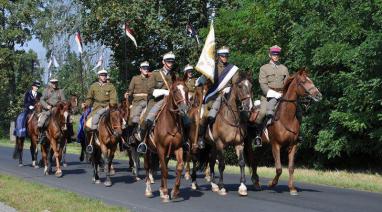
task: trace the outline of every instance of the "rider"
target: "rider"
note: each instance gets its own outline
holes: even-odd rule
[[[279,100],[284,92],[284,86],[289,76],[288,68],[279,62],[281,50],[279,46],[275,45],[269,48],[269,56],[270,60],[268,64],[263,65],[260,69],[259,75],[259,79],[260,87],[264,95],[261,98],[261,104],[260,111],[258,116],[258,120],[261,124],[260,129],[257,133],[255,140],[256,145],[261,146],[261,133],[265,127],[267,127],[270,123],[275,114],[276,106]],[[301,108],[298,105],[296,113],[297,118],[300,123],[302,118]],[[301,137],[298,138],[301,140]]]
[[[186,76],[186,84],[188,88],[189,93],[188,94],[190,100],[192,100],[194,96],[195,90],[196,79],[193,75],[193,72],[192,72],[194,69],[192,65],[188,64],[187,64],[184,69],[183,71]]]
[[[54,78],[50,79],[50,84],[43,92],[40,102],[43,107],[44,111],[41,114],[38,120],[39,137],[39,141],[42,145],[45,140],[45,133],[46,123],[51,114],[51,109],[56,106],[56,104],[60,101],[66,101],[66,99],[63,90],[58,87],[58,79]]]
[[[149,78],[148,74],[149,70],[149,62],[145,61],[140,64],[140,74],[133,77],[130,82],[128,90],[125,94],[125,99],[132,99],[132,106],[130,119],[128,123],[128,136],[138,127],[140,119],[141,114],[147,106],[147,99],[150,87],[149,84]]]
[[[33,111],[35,103],[40,99],[42,95],[38,90],[41,85],[41,83],[37,80],[32,83],[32,85],[31,90],[27,91],[24,96],[24,110],[28,112],[28,113]]]
[[[107,76],[108,74],[106,70],[103,69],[97,72],[98,78],[98,82],[94,82],[90,87],[88,92],[84,103],[82,103],[82,108],[92,107],[92,111],[88,118],[87,125],[90,129],[90,132],[94,135],[98,128],[98,123],[100,118],[108,109],[109,105],[113,106],[117,105],[117,95],[116,90],[113,84],[107,82]]]
[[[156,116],[163,104],[163,100],[164,96],[168,95],[172,81],[172,74],[176,74],[174,69],[175,55],[171,52],[167,52],[163,57],[162,63],[163,67],[160,69],[153,71],[152,75],[149,79],[149,84],[150,88],[149,95],[149,102],[147,108],[148,113],[142,128],[141,135],[142,140],[145,140],[146,135],[150,132],[153,126],[154,120]],[[183,118],[184,130],[183,141],[183,146],[185,150],[189,150],[188,146],[187,139],[188,138],[190,122],[187,116],[184,116]],[[143,141],[137,148],[138,152],[144,153],[148,150],[146,145]]]
[[[223,95],[229,92],[232,85],[238,81],[239,76],[238,72],[237,67],[229,63],[228,64],[229,52],[229,48],[224,46],[217,50],[217,54],[218,58],[215,66],[214,83],[211,89],[207,92],[206,96],[214,91],[219,91],[209,97],[206,102],[209,102],[209,106],[213,102],[212,106],[209,111],[207,117],[206,121],[200,125],[200,129],[199,133],[198,144],[199,148],[203,149],[205,145],[204,138],[207,128],[207,127],[213,123],[220,108]],[[227,83],[222,85],[222,87],[216,90],[221,83]]]

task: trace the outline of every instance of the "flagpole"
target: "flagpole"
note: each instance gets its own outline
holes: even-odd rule
[[[84,82],[83,69],[82,56],[81,52],[79,56],[80,62],[80,75],[81,91],[81,99],[83,102],[84,98]]]

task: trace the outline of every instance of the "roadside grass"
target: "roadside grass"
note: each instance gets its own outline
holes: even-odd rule
[[[296,168],[294,174],[294,178],[298,185],[299,182],[307,183],[345,188],[365,191],[382,193],[382,177],[380,172],[375,172],[368,170],[359,171],[345,170],[320,170],[301,168]],[[274,167],[258,167],[258,176],[265,178],[273,178],[275,174],[275,170]],[[67,153],[74,154],[79,154],[81,149],[79,144],[75,143],[68,144]],[[239,167],[227,165],[225,169],[225,173],[237,174],[241,173]],[[0,139],[0,146],[14,147],[14,144],[5,139]],[[128,159],[125,153],[118,152],[117,150],[115,158],[119,160],[126,160]],[[280,178],[282,180],[288,180],[288,169],[283,167],[283,173]],[[176,161],[171,160],[169,163],[170,166],[175,167]],[[29,140],[24,144],[24,148],[29,149]],[[246,175],[250,176],[251,174],[248,168],[246,168]],[[29,155],[29,151],[24,153]]]
[[[87,211],[91,212],[96,211],[130,211],[124,208],[108,205],[99,200],[97,200],[81,196],[78,194],[60,189],[54,188],[37,183],[33,183],[18,177],[7,175],[0,173],[0,202],[3,202],[19,211]]]

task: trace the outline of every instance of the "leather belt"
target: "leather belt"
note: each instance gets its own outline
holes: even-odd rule
[[[278,92],[283,93],[284,91],[284,89],[282,88],[277,88],[269,87],[269,88]]]
[[[149,95],[145,93],[139,93],[137,94],[133,94],[134,97],[146,97]]]

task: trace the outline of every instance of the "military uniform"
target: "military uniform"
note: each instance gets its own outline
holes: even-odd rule
[[[96,130],[98,125],[99,119],[106,111],[109,104],[115,106],[113,105],[117,105],[117,95],[116,90],[113,84],[109,83],[105,83],[95,82],[90,86],[90,88],[87,94],[85,102],[85,106],[92,107],[92,112],[90,116],[91,118],[87,120],[91,123],[90,127],[88,122],[87,126],[91,128],[89,129]]]
[[[132,104],[131,117],[129,121],[129,125],[134,124],[138,124],[140,119],[141,114],[143,111],[147,106],[147,99],[149,91],[150,86],[149,82],[149,78],[143,75],[144,74],[139,74],[141,75],[134,76],[130,82],[128,91],[127,93],[132,96]]]
[[[60,101],[66,101],[66,99],[63,90],[58,88],[54,89],[53,88],[49,86],[43,92],[40,102],[43,107],[44,111],[41,114],[38,120],[38,128],[42,128],[46,123],[47,119],[50,117],[51,113],[51,112],[48,108],[48,106],[51,106],[52,108]]]
[[[194,96],[195,92],[196,84],[196,78],[192,76],[192,77],[187,78],[185,83],[188,88],[188,94],[189,100],[192,100]],[[193,70],[193,66],[192,66],[189,64],[185,66],[184,70],[183,70],[185,75],[186,75]]]

